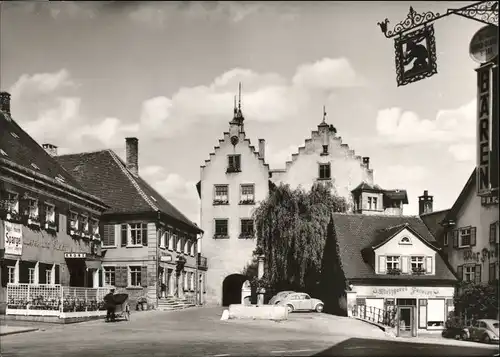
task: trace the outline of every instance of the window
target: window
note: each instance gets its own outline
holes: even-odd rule
[[[8,272],[7,281],[9,283],[15,283],[15,266],[8,266],[7,268]]]
[[[55,222],[55,208],[54,206],[49,204],[45,204],[45,221],[48,223],[54,224]]]
[[[143,223],[134,223],[129,225],[130,229],[130,245],[134,246],[143,245],[147,240],[146,241],[147,233],[147,224]]]
[[[215,238],[226,237],[228,236],[228,219],[216,219],[215,222]]]
[[[400,257],[398,256],[387,256],[386,259],[386,271],[389,272],[393,270],[399,270],[400,268]]]
[[[427,326],[429,329],[436,328],[443,328],[445,321],[445,299],[428,299],[427,304],[427,313],[428,317]]]
[[[179,252],[181,252],[183,241],[183,237],[179,237],[181,236],[177,237],[176,251]]]
[[[460,229],[460,242],[459,247],[465,247],[470,246],[471,240],[471,230],[470,228]]]
[[[183,253],[187,255],[189,254],[189,252],[190,246],[189,248],[190,243],[188,239],[186,239],[184,243],[183,249]]]
[[[99,221],[96,219],[92,219],[92,235],[95,237],[99,237]]]
[[[173,234],[173,238],[171,251],[172,250],[178,250],[178,245],[179,237],[175,234]]]
[[[197,244],[193,242],[193,244],[191,244],[190,251],[191,256],[194,256],[195,254],[195,244]]]
[[[7,194],[7,198],[8,204],[7,202],[9,212],[12,213],[18,214],[19,212],[19,198],[18,194],[9,192]]]
[[[173,250],[174,246],[174,236],[171,231],[167,231],[168,243],[168,248],[169,250]]]
[[[372,198],[373,206],[373,210],[377,210],[377,198],[375,197]]]
[[[84,233],[89,233],[89,220],[87,216],[82,216],[81,219],[82,225],[82,229]]]
[[[254,195],[254,191],[255,187],[253,184],[242,184],[241,186],[241,190],[240,195],[241,193],[240,202],[243,203],[254,203],[254,199],[255,199]]]
[[[242,219],[241,222],[241,229],[240,238],[253,238],[254,236],[254,223],[253,219]]]
[[[369,197],[367,198],[368,202],[368,209],[371,210],[372,210],[372,197]]]
[[[29,218],[34,220],[38,220],[39,212],[38,205],[38,201],[34,199],[28,199],[28,205],[29,213],[28,211]]]
[[[327,155],[328,153],[328,145],[324,145],[322,146],[323,148],[322,155]]]
[[[320,164],[319,167],[319,179],[325,179],[323,180],[329,179],[331,178],[330,165],[330,163],[326,164]]]
[[[28,283],[31,284],[35,284],[35,268],[29,268],[28,271]]]
[[[129,286],[136,287],[140,287],[141,285],[141,267],[139,266],[130,266],[129,269],[130,276],[129,277]]]
[[[443,239],[443,246],[448,246],[449,234],[449,232],[445,232]]]
[[[228,202],[228,185],[215,185],[215,191],[214,204],[227,204]]]
[[[411,244],[410,238],[408,237],[403,237],[402,239],[401,237],[400,244]]]
[[[115,267],[114,267],[106,266],[108,267],[104,267],[104,286],[115,286]]]
[[[46,281],[45,279],[46,284],[52,284],[52,269],[46,269],[45,274],[45,275]]]
[[[74,212],[70,212],[70,225],[71,229],[76,231],[78,228],[78,214]]]
[[[496,243],[497,241],[497,226],[498,222],[495,222],[490,224],[489,241],[489,243]]]
[[[473,282],[475,279],[475,266],[473,265],[469,265],[471,266],[464,266],[463,271],[463,280],[469,282]]]
[[[413,274],[417,274],[425,272],[424,263],[424,257],[422,256],[412,256],[411,259],[411,269]]]
[[[228,165],[227,172],[240,172],[241,170],[241,155],[228,155]]]

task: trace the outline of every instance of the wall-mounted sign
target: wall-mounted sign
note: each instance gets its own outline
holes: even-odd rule
[[[395,44],[397,85],[400,86],[421,80],[427,77],[430,77],[437,73],[436,52],[436,48],[433,25],[427,25],[422,28],[400,36],[395,39]]]
[[[498,56],[498,27],[492,25],[488,25],[478,30],[472,38],[469,47],[469,52],[472,59],[478,63],[483,64],[491,61]]]
[[[21,256],[22,254],[23,239],[22,232],[22,225],[9,222],[6,221],[5,224],[4,244],[5,248],[5,254],[16,255]]]
[[[163,262],[171,262],[172,260],[172,256],[170,255],[163,255],[160,257],[160,261]]]
[[[484,65],[477,69],[478,88],[477,107],[477,195],[483,196],[491,194],[491,179],[497,175],[492,175],[492,171],[498,170],[498,164],[490,162],[493,154],[492,140],[498,140],[498,138],[492,138],[492,128],[493,100],[499,100],[492,97],[493,85],[493,74],[491,65]]]
[[[353,287],[353,292],[355,292],[358,297],[390,298],[423,298],[444,297],[453,296],[454,292],[454,287],[444,287],[422,286],[423,287],[415,286],[365,286],[357,285]]]

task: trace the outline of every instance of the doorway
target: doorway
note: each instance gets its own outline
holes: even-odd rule
[[[397,327],[398,325],[397,334],[398,337],[413,337],[414,313],[414,306],[398,306],[398,312],[397,317],[398,315]]]
[[[167,269],[167,277],[166,281],[167,289],[167,295],[172,296],[173,294],[173,284],[174,286],[173,279],[173,269]]]

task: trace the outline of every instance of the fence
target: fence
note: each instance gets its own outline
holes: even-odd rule
[[[88,288],[63,286],[58,284],[54,285],[46,284],[13,284],[9,283],[7,286],[7,293],[6,298],[7,306],[6,315],[13,315],[52,316],[64,317],[65,313],[74,313],[83,312],[82,316],[93,315],[92,312],[99,312],[105,310],[103,299],[105,295],[109,292],[109,288]]]
[[[352,316],[356,317],[380,324],[392,327],[396,326],[396,313],[397,311],[395,306],[386,306],[385,310],[376,307],[363,305],[354,305],[352,309]]]

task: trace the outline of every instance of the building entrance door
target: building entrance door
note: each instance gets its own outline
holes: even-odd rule
[[[171,296],[172,294],[173,296],[173,269],[168,269],[167,272],[167,277],[166,281],[167,289],[167,294]]]
[[[414,314],[414,310],[413,306],[398,306],[397,317],[398,315],[397,328],[397,337],[413,337]]]

